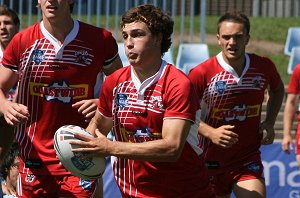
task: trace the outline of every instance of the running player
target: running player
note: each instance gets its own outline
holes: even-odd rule
[[[283,122],[284,121],[284,131],[282,142],[282,150],[288,154],[290,154],[290,150],[294,149],[293,148],[292,133],[292,129],[293,123],[295,119],[297,108],[299,105],[299,100],[300,88],[299,84],[300,80],[300,64],[295,67],[295,68],[290,79],[290,82],[288,88],[288,92],[286,101],[285,105],[284,114]],[[296,149],[295,147],[296,158],[299,168],[300,166],[300,126],[300,114],[298,114],[298,124],[296,136]]]
[[[205,159],[213,187],[218,197],[230,197],[232,190],[237,197],[266,197],[265,186],[263,175],[263,166],[261,161],[259,148],[261,144],[272,144],[275,135],[273,127],[279,110],[281,106],[284,93],[284,89],[283,84],[274,64],[270,59],[254,54],[245,53],[245,49],[250,37],[249,33],[250,29],[250,23],[248,18],[243,13],[235,12],[229,12],[220,17],[218,24],[218,28],[217,39],[222,51],[217,55],[196,67],[190,72],[189,76],[201,101],[201,120],[199,128],[199,133],[204,136],[208,143],[205,152]],[[261,113],[262,103],[264,99],[265,91],[269,87],[269,96],[266,119],[261,123]],[[263,137],[264,130],[267,134]]]
[[[202,149],[198,147],[197,127],[190,131],[191,126],[194,122],[196,112],[198,105],[191,83],[187,77],[174,66],[162,60],[162,55],[167,51],[171,44],[171,35],[173,31],[173,22],[171,17],[158,8],[152,5],[141,5],[127,11],[122,17],[121,26],[125,49],[130,65],[117,71],[107,78],[103,85],[98,106],[99,111],[92,120],[86,130],[96,134],[96,138],[90,138],[79,134],[75,135],[83,141],[71,141],[71,143],[81,146],[73,152],[91,152],[95,155],[108,156],[115,156],[112,161],[115,177],[123,197],[214,197],[210,187],[206,169],[203,162]],[[111,141],[105,137],[112,127],[116,141]]]
[[[20,21],[16,12],[10,9],[5,5],[0,5],[0,62],[1,62],[3,55],[3,53],[9,43],[15,34],[19,31]],[[0,143],[0,161],[4,156],[5,154],[9,149],[13,139],[14,139],[13,127],[7,124],[3,116],[4,115],[0,115],[0,130],[1,134]],[[16,90],[17,86],[14,86],[8,93],[6,96],[8,100],[12,101],[15,97]]]
[[[74,0],[59,0],[55,1],[39,0],[38,5],[42,11],[42,21],[17,34],[6,48],[2,62],[3,66],[0,71],[0,111],[4,116],[8,124],[17,126],[16,138],[20,146],[21,160],[20,169],[21,183],[17,186],[23,186],[18,192],[18,197],[91,197],[96,183],[92,181],[85,181],[72,175],[61,165],[56,157],[53,142],[54,133],[60,127],[67,124],[75,124],[83,127],[87,127],[86,119],[93,114],[93,108],[88,108],[98,100],[88,100],[94,98],[94,88],[98,74],[101,70],[107,75],[122,67],[118,54],[117,44],[110,32],[72,19],[71,12],[74,4]],[[17,103],[7,101],[5,96],[8,91],[19,79],[19,88]]]

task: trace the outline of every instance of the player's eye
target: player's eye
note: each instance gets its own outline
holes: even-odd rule
[[[232,37],[229,35],[224,35],[221,37],[225,40],[228,40]]]
[[[128,35],[123,33],[122,36],[124,40],[128,38]]]

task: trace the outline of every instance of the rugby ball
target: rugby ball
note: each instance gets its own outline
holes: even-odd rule
[[[54,139],[54,148],[59,159],[63,166],[74,175],[86,180],[94,180],[102,176],[105,170],[105,158],[101,157],[97,157],[81,158],[89,154],[84,152],[72,152],[71,149],[79,146],[75,145],[71,145],[69,141],[78,139],[74,137],[74,132],[81,133],[92,137],[92,135],[84,129],[78,126],[72,125],[66,125],[61,127],[55,132]]]

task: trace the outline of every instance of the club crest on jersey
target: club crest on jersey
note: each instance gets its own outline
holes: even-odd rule
[[[152,96],[150,100],[150,102],[149,107],[152,108],[160,108],[158,109],[163,110],[162,97],[160,96]]]
[[[127,95],[122,93],[118,93],[115,99],[115,104],[121,108],[122,109],[129,104],[128,103]]]
[[[88,54],[87,50],[80,50],[75,52],[75,58],[76,56],[75,61],[78,63],[91,64],[91,63],[88,59],[89,54]]]
[[[32,61],[34,61],[35,64],[39,64],[45,59],[45,55],[43,51],[39,49],[35,49],[37,50],[33,50],[32,53],[31,57]]]
[[[223,94],[225,91],[227,87],[226,86],[226,82],[224,81],[216,81],[214,85],[214,90],[219,94]]]
[[[254,76],[253,83],[253,87],[258,88],[262,88],[263,86],[263,81],[261,76],[256,76],[255,78]]]
[[[25,178],[25,181],[29,183],[33,182],[35,177],[35,175],[31,174],[27,174]]]

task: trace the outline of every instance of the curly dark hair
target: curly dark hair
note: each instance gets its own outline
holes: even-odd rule
[[[131,23],[134,22],[144,22],[147,26],[153,35],[158,35],[159,33],[163,33],[162,34],[161,55],[168,51],[172,43],[171,38],[173,31],[174,22],[170,16],[170,15],[164,12],[159,8],[149,4],[144,4],[146,5],[141,5],[130,9],[122,15],[121,28],[124,28],[125,24]]]
[[[15,143],[13,143],[10,149],[6,154],[4,159],[1,165],[0,170],[1,177],[4,179],[6,179],[8,172],[9,168],[10,169],[14,162],[15,158],[20,156],[18,144],[16,141]]]

